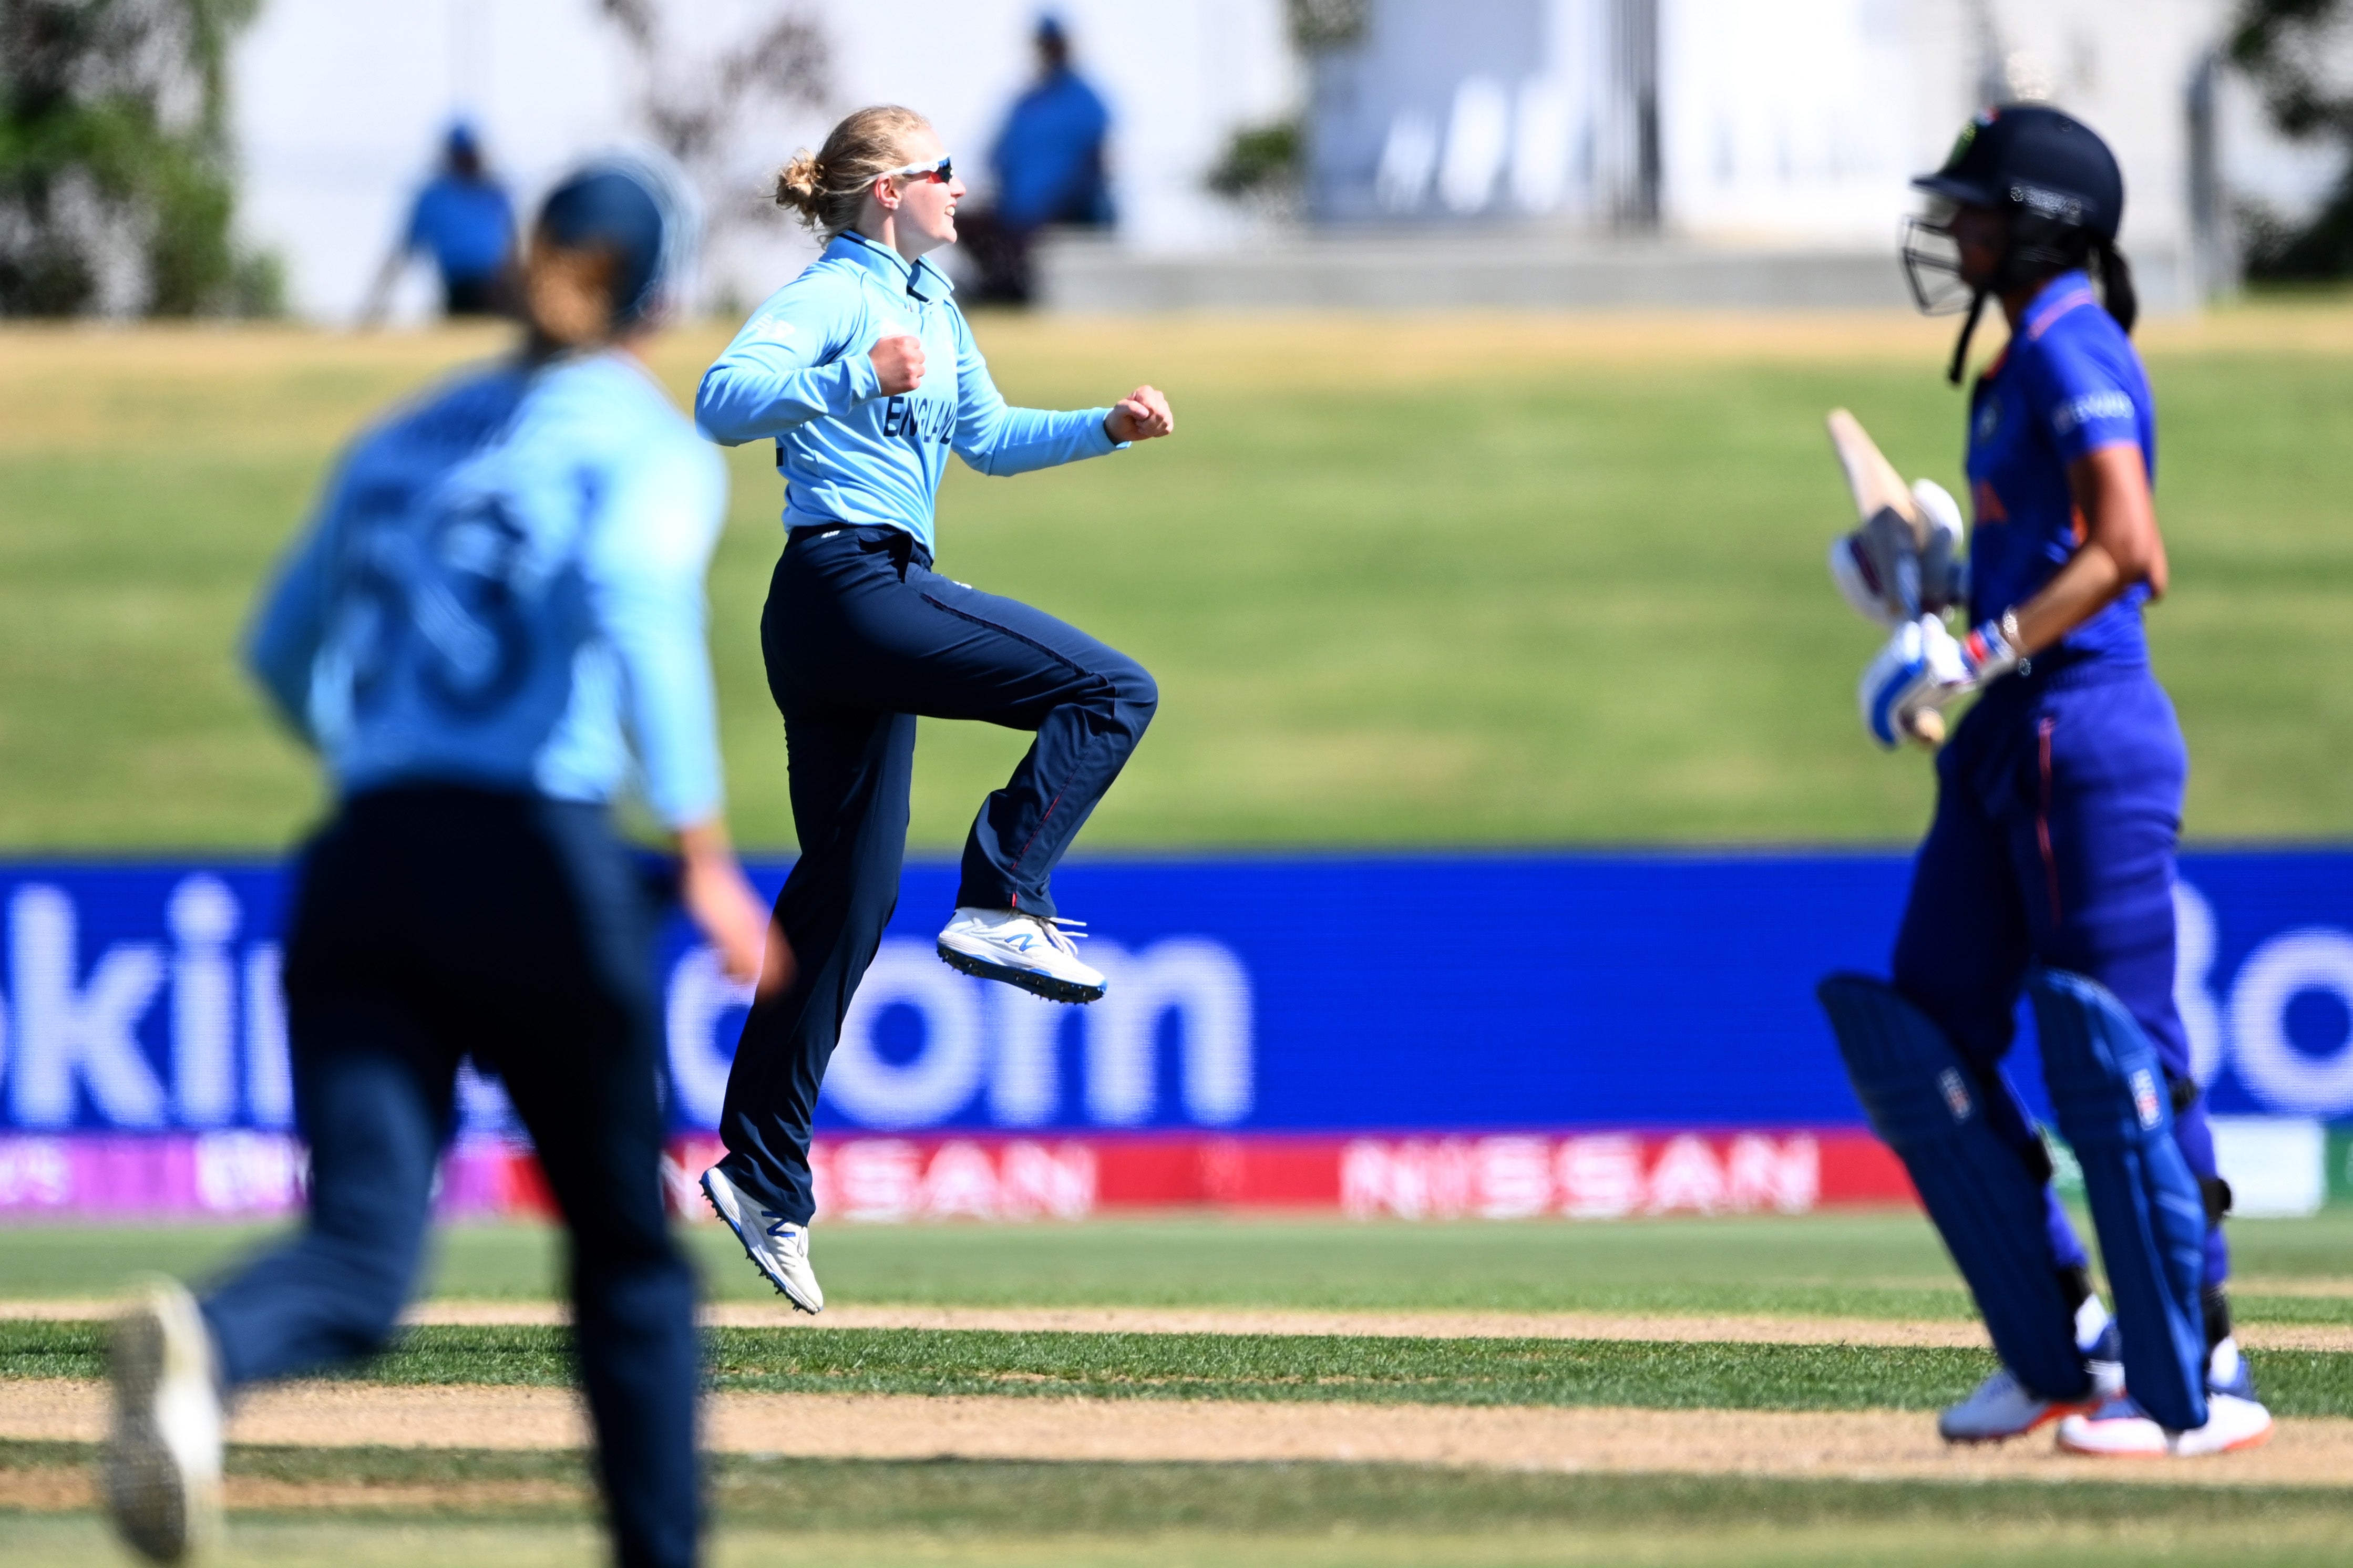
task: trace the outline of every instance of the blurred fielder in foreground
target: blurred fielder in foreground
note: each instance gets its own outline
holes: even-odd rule
[[[214,1527],[223,1397],[241,1386],[362,1356],[383,1345],[416,1284],[438,1155],[452,1129],[453,1081],[463,1058],[502,1076],[569,1227],[577,1352],[620,1563],[690,1564],[699,1534],[693,1280],[667,1226],[658,1167],[663,1138],[651,901],[607,810],[635,760],[649,808],[676,837],[685,906],[736,977],[780,983],[790,964],[726,842],[704,622],[703,574],[723,520],[724,470],[638,360],[691,227],[675,180],[653,164],[618,158],[587,165],[546,198],[525,272],[528,341],[513,360],[461,376],[361,437],[347,456],[260,613],[249,659],[283,716],[323,753],[340,803],[301,857],[285,973],[298,1116],[311,1153],[310,1216],[301,1234],[199,1300],[161,1283],[117,1324],[112,1360],[117,1405],[105,1483],[121,1532],[150,1558],[174,1561]]]
[[[1174,430],[1166,398],[1144,385],[1113,406],[1060,413],[1008,407],[932,254],[955,240],[962,184],[931,124],[913,110],[885,105],[855,111],[780,174],[776,196],[826,238],[822,257],[756,310],[700,384],[698,426],[723,444],[772,439],[786,489],[785,544],[760,626],[768,683],[785,722],[799,857],[776,906],[777,922],[802,962],[797,984],[751,1008],[731,1073],[721,1125],[728,1154],[702,1178],[712,1204],[776,1289],[811,1313],[824,1305],[808,1258],[810,1118],[845,1015],[895,906],[905,842],[917,717],[985,721],[1031,732],[1035,740],[1006,784],[984,801],[964,848],[958,906],[936,942],[941,958],[961,971],[1074,1004],[1103,996],[1105,977],[1081,961],[1050,890],[1053,870],[1138,743],[1157,706],[1156,685],[1135,661],[1050,616],[934,572],[934,503],[951,447],[982,474],[1011,475],[1106,454]]]
[[[1820,988],[1853,1084],[1878,1132],[1900,1155],[1981,1310],[2003,1368],[1939,1421],[1949,1441],[2005,1439],[2056,1420],[2061,1447],[2092,1455],[2202,1456],[2261,1443],[2272,1428],[2231,1334],[2221,1218],[2228,1207],[2175,999],[2174,864],[2188,759],[2171,704],[2150,671],[2140,608],[2166,588],[2167,562],[2153,508],[2155,409],[2128,332],[2137,311],[2128,269],[2115,247],[2125,194],[2116,161],[2094,132],[2054,109],[2012,105],[1986,112],[1966,128],[1944,168],[1914,183],[1935,201],[1905,258],[1924,310],[1946,294],[1968,310],[1950,375],[1957,383],[1980,308],[1995,299],[2010,324],[2010,344],[1972,391],[1966,459],[1975,513],[1964,598],[1974,629],[1956,642],[1935,611],[1963,595],[1935,542],[1957,531],[1957,514],[1930,522],[1920,559],[1905,560],[1904,533],[1867,526],[1832,555],[1833,574],[1858,608],[1894,628],[1860,687],[1864,724],[1882,745],[1943,733],[1922,718],[1974,692],[1976,700],[1937,758],[1938,801],[1894,950],[1894,984],[1835,975]],[[2052,1191],[2049,1155],[2003,1067],[2021,986],[2034,1002],[2049,1102],[2081,1166],[2116,1309],[2113,1322],[2092,1290],[2086,1253]]]

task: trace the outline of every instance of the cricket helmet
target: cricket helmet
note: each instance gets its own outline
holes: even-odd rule
[[[613,281],[613,328],[623,331],[656,313],[682,284],[699,238],[700,222],[695,202],[683,175],[668,157],[645,150],[605,154],[580,166],[557,184],[542,204],[537,226],[551,242],[565,249],[605,248],[614,256],[617,267]]]
[[[2008,104],[1983,110],[1964,127],[1942,167],[1909,182],[1932,198],[1929,212],[1907,218],[1901,252],[1907,281],[1921,310],[1931,315],[1968,310],[1971,327],[1988,294],[2000,294],[2098,258],[2105,280],[2127,276],[2116,248],[2126,197],[2120,165],[2104,140],[2081,121],[2046,104]],[[1992,277],[1965,280],[1949,227],[1954,209],[1967,205],[2002,213],[2009,218],[2003,253]],[[1951,379],[1957,381],[1970,333],[1966,327],[1956,351]],[[2110,309],[2128,324],[2134,308]]]
[[[2081,229],[2113,244],[2118,235],[2124,202],[2123,174],[2112,152],[2096,132],[2065,112],[2042,104],[2004,105],[1984,110],[1965,126],[1942,168],[1912,180],[1913,187],[1954,202],[2024,215],[2060,228]]]

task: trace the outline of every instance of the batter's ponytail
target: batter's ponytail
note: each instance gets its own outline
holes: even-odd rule
[[[776,204],[796,212],[801,222],[828,241],[855,225],[867,192],[879,176],[906,163],[902,150],[909,135],[930,127],[927,119],[913,110],[896,105],[878,105],[856,110],[835,126],[817,153],[802,149],[778,172],[775,190]]]
[[[2100,241],[2094,246],[2105,308],[2122,329],[2129,335],[2137,321],[2138,309],[2137,293],[2128,263],[2112,241]]]

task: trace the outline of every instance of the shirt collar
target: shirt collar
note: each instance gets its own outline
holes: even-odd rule
[[[2097,303],[2088,276],[2080,269],[2071,269],[2056,275],[2039,291],[2021,317],[2021,331],[2030,341],[2039,340],[2056,320],[2080,307]]]
[[[926,302],[944,299],[953,289],[953,283],[925,258],[910,264],[892,248],[878,244],[852,230],[844,230],[826,247],[825,258],[848,259],[867,269],[883,283]]]

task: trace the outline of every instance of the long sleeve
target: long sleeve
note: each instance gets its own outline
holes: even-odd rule
[[[862,321],[854,294],[847,294],[836,281],[818,273],[787,286],[753,315],[701,380],[694,406],[697,428],[708,439],[728,446],[781,436],[815,419],[844,415],[880,393],[880,377],[859,338]]]
[[[313,668],[327,630],[342,485],[341,475],[336,476],[317,515],[292,549],[258,607],[247,635],[243,650],[246,667],[285,722],[309,744],[317,745],[311,708]]]
[[[665,445],[658,458],[633,465],[606,498],[597,528],[583,553],[591,610],[615,658],[621,679],[621,712],[637,756],[649,807],[664,826],[674,829],[709,819],[721,809],[723,789],[712,680],[706,639],[705,574],[724,520],[726,484],[724,467],[709,448]]]
[[[987,476],[1008,476],[1105,455],[1128,445],[1113,441],[1104,428],[1108,407],[1064,412],[1009,407],[998,393],[966,322],[956,313],[958,401],[954,447],[968,466]]]

